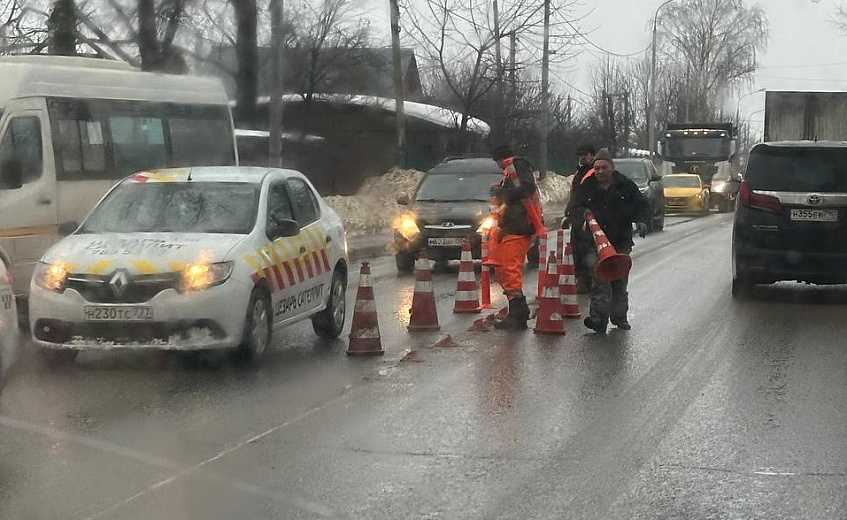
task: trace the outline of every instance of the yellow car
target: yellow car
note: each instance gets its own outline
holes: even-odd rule
[[[665,204],[666,213],[693,213],[698,212],[703,214],[707,214],[709,209],[709,191],[703,186],[702,181],[699,175],[691,174],[671,174],[663,178]]]

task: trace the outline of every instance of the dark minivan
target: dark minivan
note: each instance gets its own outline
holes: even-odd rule
[[[740,187],[732,237],[733,272],[732,291],[733,296],[749,296],[754,285],[786,280],[822,284],[847,283],[847,143],[827,141],[787,141],[758,144],[751,149],[743,180]]]

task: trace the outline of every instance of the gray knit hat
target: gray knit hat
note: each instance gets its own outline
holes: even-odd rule
[[[614,167],[614,161],[608,149],[606,148],[601,148],[596,154],[594,158],[595,161],[600,160],[604,160],[610,163],[613,169]]]

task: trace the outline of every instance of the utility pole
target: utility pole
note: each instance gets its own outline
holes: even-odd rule
[[[630,116],[629,95],[629,91],[624,91],[623,95],[624,101],[624,151],[623,157],[630,157]]]
[[[616,123],[614,113],[614,107],[612,95],[604,91],[604,98],[606,102],[607,114],[607,118],[609,127],[610,147],[610,151],[614,157],[617,151],[617,142]]]
[[[543,41],[542,70],[541,128],[540,131],[539,168],[540,178],[545,178],[548,168],[548,156],[549,110],[549,33],[550,11],[550,0],[544,0],[544,18]]]
[[[282,37],[281,33],[282,21],[283,0],[270,0],[271,26],[271,44],[270,55],[271,59],[270,82],[269,127],[269,167],[278,168],[282,167],[282,97],[283,93],[282,64]]]
[[[493,0],[493,9],[495,56],[497,71],[497,94],[498,100],[497,107],[495,112],[496,116],[498,130],[502,135],[506,135],[506,105],[504,95],[504,69],[502,61],[501,48],[501,37],[499,23],[499,17],[498,4],[497,0]]]
[[[516,47],[517,39],[515,30],[509,32],[510,38],[509,76],[509,100],[508,105],[513,112],[516,102],[516,94],[517,90],[516,75]],[[510,140],[510,147],[515,150],[517,144],[515,134],[512,132]]]
[[[397,0],[389,0],[391,17],[390,22],[391,27],[395,101],[398,164],[402,167],[406,167],[406,135],[403,86],[400,41],[399,8]]]
[[[570,93],[567,98],[566,115],[566,122],[568,129],[572,128],[573,124],[572,119],[572,98]]]

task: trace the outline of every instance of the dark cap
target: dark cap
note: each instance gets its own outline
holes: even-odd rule
[[[613,169],[614,167],[614,162],[612,156],[607,148],[601,148],[596,154],[594,158],[595,162],[598,160],[604,160],[610,163]]]
[[[590,155],[595,155],[595,149],[593,145],[588,143],[584,143],[586,144],[582,144],[579,148],[578,147],[576,153],[577,155],[581,155],[587,153],[592,154]]]
[[[514,156],[514,153],[510,146],[506,145],[500,145],[492,150],[492,157],[495,161],[508,158]]]

